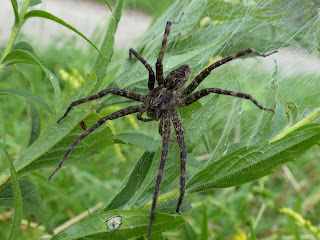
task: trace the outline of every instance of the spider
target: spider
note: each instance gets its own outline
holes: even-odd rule
[[[149,73],[148,85],[149,93],[145,96],[128,90],[115,88],[105,89],[94,95],[77,100],[71,103],[65,113],[58,121],[58,123],[64,118],[74,106],[90,101],[101,98],[108,94],[117,95],[143,103],[139,105],[130,106],[122,109],[100,119],[73,142],[62,159],[58,166],[51,175],[48,180],[48,182],[61,167],[74,147],[87,136],[107,121],[122,117],[130,114],[137,113],[137,119],[144,122],[155,121],[160,120],[158,130],[159,133],[162,137],[162,153],[158,172],[155,184],[153,199],[151,210],[148,237],[150,238],[156,207],[159,192],[165,165],[168,155],[168,147],[170,141],[177,141],[180,148],[180,157],[181,161],[180,172],[180,194],[176,209],[177,214],[181,214],[180,209],[185,192],[186,166],[186,158],[187,154],[184,137],[184,131],[179,116],[177,112],[177,108],[185,107],[197,101],[208,94],[213,93],[248,99],[254,104],[262,110],[266,110],[274,112],[274,110],[266,108],[259,104],[250,94],[222,89],[216,88],[208,88],[192,93],[199,84],[216,68],[228,62],[240,57],[251,53],[259,56],[266,57],[278,51],[275,51],[265,54],[259,52],[251,48],[246,49],[219,60],[215,62],[200,72],[188,86],[184,90],[180,90],[188,81],[191,72],[191,68],[188,64],[183,65],[172,71],[164,78],[163,73],[163,60],[170,31],[173,24],[179,24],[184,14],[183,12],[178,21],[167,21],[161,47],[156,64],[156,75],[148,62],[140,56],[138,52],[131,48],[129,50],[129,60],[134,55],[145,67]],[[176,139],[170,139],[171,129],[171,121],[176,134]],[[156,79],[158,86],[154,87]],[[145,112],[148,118],[142,116]]]

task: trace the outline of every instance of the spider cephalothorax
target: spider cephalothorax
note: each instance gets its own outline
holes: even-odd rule
[[[170,72],[164,80],[163,74],[163,65],[162,63],[170,30],[172,24],[178,24],[181,20],[183,13],[178,21],[167,21],[160,52],[156,64],[156,77],[151,66],[132,48],[128,51],[130,60],[133,55],[145,66],[149,73],[148,88],[150,92],[146,95],[142,95],[128,90],[113,88],[103,90],[96,94],[88,97],[77,100],[71,103],[64,115],[58,121],[58,123],[67,116],[68,112],[75,106],[92,100],[100,98],[108,94],[116,95],[128,98],[143,103],[139,105],[130,106],[113,113],[100,119],[73,142],[64,156],[59,165],[51,175],[48,180],[58,171],[74,147],[87,136],[107,121],[111,120],[131,114],[137,113],[137,119],[144,122],[160,120],[158,129],[159,133],[162,137],[162,152],[158,174],[156,180],[152,205],[151,210],[150,221],[148,237],[150,237],[154,218],[158,194],[160,189],[163,172],[168,155],[168,148],[170,140],[171,128],[172,121],[176,136],[176,140],[180,148],[180,194],[177,205],[176,212],[180,214],[180,209],[185,192],[186,164],[186,155],[187,155],[184,137],[184,131],[179,117],[176,108],[188,106],[203,97],[211,93],[226,95],[248,99],[262,110],[275,111],[271,109],[265,108],[261,105],[249,94],[222,89],[216,88],[208,88],[192,93],[201,82],[210,74],[212,70],[230,61],[250,53],[265,57],[278,51],[273,51],[267,54],[261,53],[251,48],[249,48],[221,59],[211,65],[200,72],[195,78],[183,91],[179,90],[187,83],[192,68],[188,65],[183,65]],[[141,117],[145,112],[148,118]],[[157,81],[158,86],[154,87],[155,81]]]
[[[162,115],[172,111],[177,107],[181,106],[181,94],[178,90],[185,85],[189,78],[191,70],[191,67],[188,65],[183,65],[176,69],[175,69],[169,73],[164,81],[164,86],[159,86],[150,91],[150,92],[146,97],[144,102],[145,106],[145,109],[147,116],[154,120],[159,120]]]

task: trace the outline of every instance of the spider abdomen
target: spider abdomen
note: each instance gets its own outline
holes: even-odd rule
[[[180,89],[180,88],[186,84],[189,78],[191,72],[191,68],[189,65],[185,64],[173,70],[169,73],[164,81],[164,85],[167,89],[176,90]]]

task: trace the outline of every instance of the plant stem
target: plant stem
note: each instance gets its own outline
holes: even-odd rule
[[[0,63],[2,63],[3,60],[11,50],[15,42],[22,25],[23,25],[24,21],[24,17],[27,11],[29,4],[30,0],[25,0],[20,13],[18,22],[17,24],[13,26],[11,35],[9,41],[5,50],[1,57]],[[0,67],[0,77],[4,69],[4,65],[1,64]]]
[[[296,129],[304,125],[308,124],[312,122],[318,118],[320,117],[320,108],[313,111],[313,112],[303,119],[294,125],[288,128],[287,128],[283,131],[271,139],[270,138],[269,143],[275,142],[276,141],[284,137]]]

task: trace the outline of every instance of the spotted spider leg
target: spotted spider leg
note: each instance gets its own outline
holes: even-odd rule
[[[137,115],[137,119],[143,122],[147,122],[154,121],[154,119],[150,118],[146,118],[142,117],[142,116],[145,111],[146,110],[141,110]]]
[[[170,139],[171,129],[170,119],[168,115],[164,115],[163,120],[164,126],[162,136],[162,145],[163,145],[162,149],[162,153],[157,177],[155,185],[153,198],[151,210],[150,221],[149,227],[148,238],[150,238],[152,229],[152,226],[154,218],[156,207],[159,192],[161,185],[162,178],[166,161],[168,156],[168,151]]]
[[[271,52],[266,54],[257,51],[252,48],[248,48],[237,53],[231,55],[225,58],[219,60],[209,66],[199,73],[191,83],[181,92],[183,96],[188,96],[211,72],[214,69],[228,62],[248,54],[255,54],[259,56],[266,57],[277,52],[277,50]]]
[[[117,118],[121,117],[141,111],[142,107],[141,105],[138,105],[134,106],[130,106],[126,108],[122,109],[111,114],[100,119],[91,127],[80,136],[73,142],[60,162],[59,165],[50,176],[48,179],[49,182],[53,176],[62,166],[66,159],[69,155],[75,146],[77,145],[86,137],[96,129],[98,128],[104,123],[109,120],[113,120]]]
[[[181,107],[187,106],[193,103],[203,97],[211,93],[213,93],[225,95],[229,95],[235,97],[247,99],[254,103],[257,106],[262,110],[266,110],[274,112],[274,110],[272,109],[266,108],[259,104],[258,101],[249,94],[245,93],[227,90],[223,89],[215,88],[207,88],[198,91],[192,94],[185,98],[182,102]]]
[[[69,112],[74,106],[90,101],[101,98],[108,94],[111,94],[120,96],[131,99],[136,101],[143,102],[144,98],[144,96],[134,92],[127,90],[123,89],[112,88],[108,89],[105,89],[94,95],[83,98],[75,101],[71,103],[66,111],[62,117],[57,121],[58,123],[67,116]]]
[[[148,70],[149,74],[148,87],[149,91],[153,90],[154,89],[155,79],[155,75],[153,70],[149,63],[143,58],[132,48],[130,48],[129,51],[129,57],[130,61],[132,58],[132,54],[142,63],[143,63],[147,70]]]
[[[171,29],[171,25],[174,24],[179,24],[184,14],[183,12],[178,21],[167,21],[165,30],[162,42],[161,49],[158,56],[156,64],[156,77],[159,85],[163,85],[164,84],[163,71],[163,60],[166,48],[166,46],[169,34]]]
[[[180,149],[180,159],[181,163],[180,168],[180,194],[176,210],[177,213],[181,215],[180,209],[185,192],[185,188],[186,170],[186,160],[187,154],[184,137],[184,130],[178,115],[177,111],[175,111],[171,119],[172,119],[173,125],[176,133],[177,139]]]

